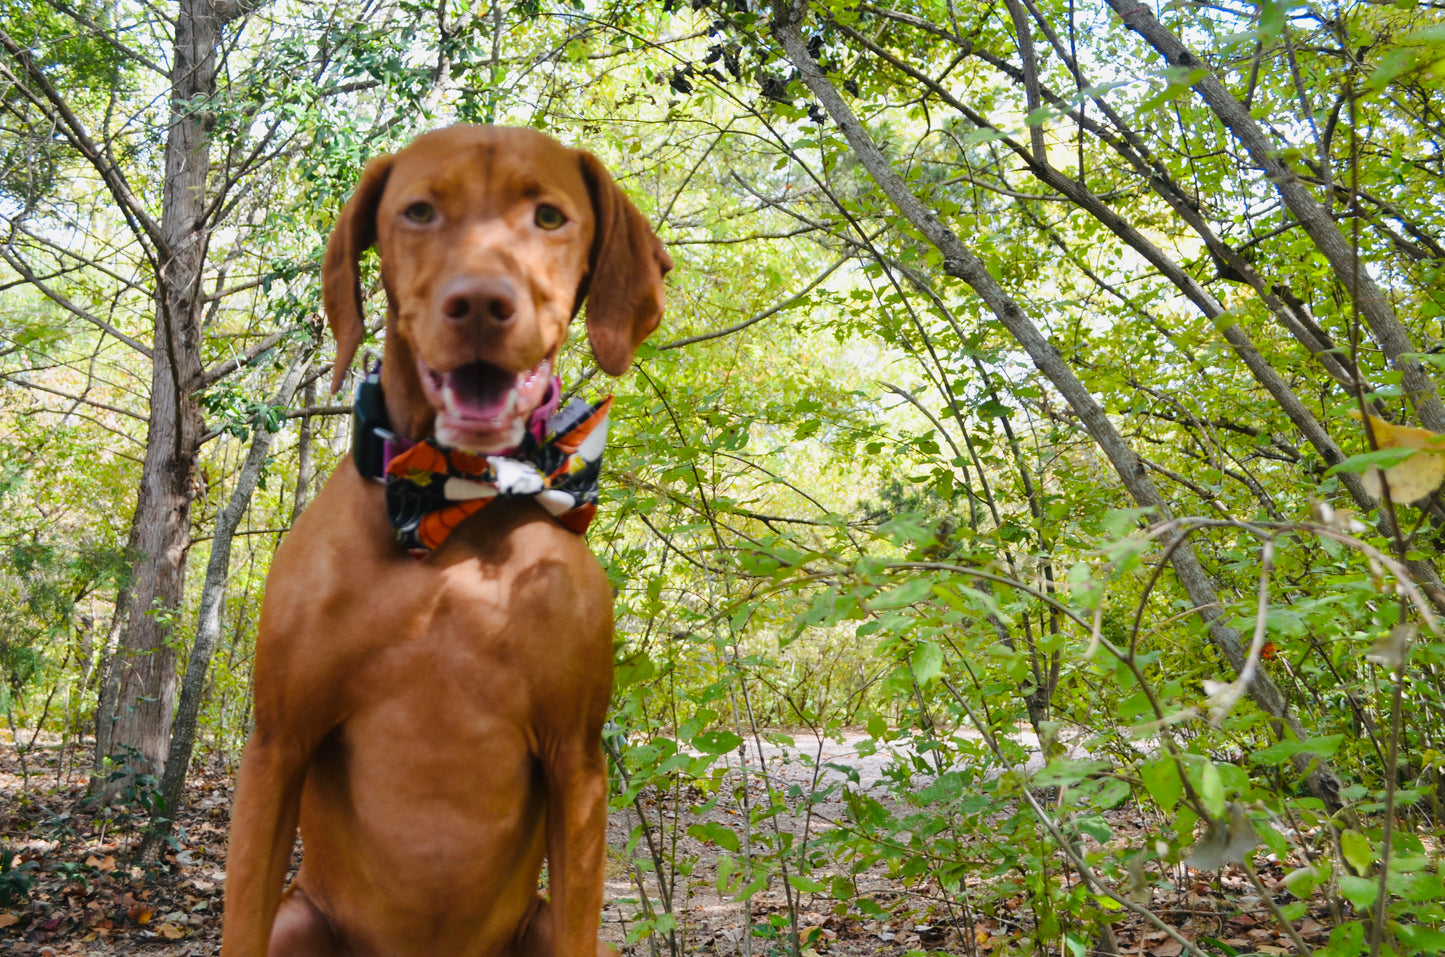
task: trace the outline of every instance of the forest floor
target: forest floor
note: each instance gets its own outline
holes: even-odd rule
[[[165,868],[133,866],[127,858],[138,841],[139,810],[123,807],[103,813],[85,798],[88,754],[61,753],[55,746],[30,751],[24,768],[6,732],[0,732],[0,907],[0,955],[214,955],[219,952],[224,866],[234,781],[232,769],[217,762],[196,761],[176,842],[165,852]],[[1030,936],[1028,915],[997,907],[990,915],[930,914],[930,888],[905,885],[880,871],[858,875],[857,889],[889,915],[868,917],[823,896],[799,895],[799,923],[811,941],[807,949],[820,955],[910,954],[1002,955],[1017,951],[1019,940]],[[676,877],[674,910],[679,919],[676,942],[680,953],[743,954],[745,929],[788,911],[778,881],[745,904],[717,894],[717,864],[724,850],[687,834],[688,825],[708,821],[737,827],[736,811],[681,803],[660,808],[646,795],[640,809],[666,830],[665,841],[674,860],[689,860],[691,874]],[[1225,870],[1190,876],[1169,894],[1156,893],[1148,909],[1188,939],[1218,941],[1237,953],[1286,954],[1295,952],[1241,872]],[[611,813],[603,938],[629,953],[652,955],[650,943],[624,946],[639,900],[638,879],[656,896],[650,877],[628,866],[624,852],[638,812],[631,808]],[[1176,957],[1183,947],[1164,933],[1131,916],[1114,926],[1119,953]],[[765,746],[762,756],[774,787],[813,786],[813,763],[820,753]],[[860,757],[848,741],[824,743],[821,760],[844,762],[859,772],[858,788],[877,789],[891,754]],[[1118,840],[1142,839],[1145,829],[1139,808],[1127,806],[1106,816]],[[1295,925],[1305,942],[1316,945],[1327,937],[1329,917],[1314,911]],[[812,829],[844,815],[842,801],[835,797],[813,806]],[[1286,899],[1279,863],[1261,861],[1258,873],[1280,900]],[[801,832],[807,815],[780,816],[782,826]],[[751,954],[768,954],[770,942],[753,937]],[[765,799],[765,786],[754,773],[752,799]]]

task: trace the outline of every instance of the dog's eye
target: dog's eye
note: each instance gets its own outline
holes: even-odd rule
[[[540,204],[536,210],[535,219],[536,225],[545,230],[554,230],[559,228],[567,222],[567,218],[557,207],[547,204]]]
[[[403,214],[412,222],[423,224],[433,221],[436,216],[436,210],[430,203],[418,201],[406,207]]]

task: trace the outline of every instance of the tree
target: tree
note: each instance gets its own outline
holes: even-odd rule
[[[637,933],[658,951],[686,949],[687,824],[642,798],[650,787],[679,809],[700,791],[736,813],[739,827],[693,831],[732,852],[715,876],[754,929],[801,953],[809,893],[851,913],[885,916],[859,883],[884,868],[918,918],[956,923],[962,942],[1005,901],[1021,947],[1117,950],[1121,916],[1170,929],[1155,900],[1180,868],[1250,863],[1257,837],[1282,861],[1307,850],[1288,910],[1258,871],[1256,896],[1280,935],[1300,937],[1295,912],[1307,895],[1331,908],[1330,953],[1427,947],[1439,918],[1427,853],[1445,786],[1437,766],[1441,499],[1378,502],[1367,466],[1397,462],[1410,450],[1368,451],[1408,421],[1436,430],[1442,278],[1438,4],[1155,6],[1016,0],[977,9],[923,0],[887,4],[793,4],[421,7],[260,8],[220,27],[210,135],[201,390],[191,558],[209,571],[177,600],[170,636],[191,657],[187,717],[223,747],[245,735],[248,620],[272,544],[307,495],[307,474],[345,456],[344,401],[314,398],[326,346],[295,388],[306,408],[278,409],[294,358],[316,348],[315,253],[360,161],[421,127],[460,118],[532,123],[597,152],[656,223],[677,257],[665,326],[616,388],[605,507],[590,540],[618,586],[617,808],[636,826]],[[36,89],[49,77],[160,224],[163,118],[140,135],[157,68],[127,40],[148,13],[55,5],[15,13],[39,77],[9,54],[2,151],[8,234],[4,374],[7,444],[78,462],[86,444],[113,438],[114,459],[46,488],[64,468],[38,452],[7,457],[9,564],[44,555],[53,580],[98,595],[124,576],[59,573],[75,557],[118,547],[104,516],[128,510],[158,331],[150,247],[76,138],[47,135],[65,117]],[[863,747],[896,748],[884,802],[853,788],[845,815],[824,823],[811,813],[831,784],[789,793],[756,758],[788,735],[823,740],[844,730]],[[47,693],[82,681],[72,650],[101,642],[66,617],[11,616]],[[1109,842],[1111,811],[1127,798],[1154,810],[1138,840]],[[564,356],[568,386],[596,390],[584,350]],[[757,894],[783,892],[786,912],[758,920]],[[1322,837],[1306,849],[1285,838],[1284,823]],[[308,424],[294,445],[281,427],[282,415]],[[224,582],[226,532],[241,551]],[[249,475],[268,483],[245,506]]]
[[[350,140],[315,150],[327,122],[326,100],[377,88],[380,80],[355,77],[379,45],[378,34],[359,31],[337,43],[336,26],[321,13],[262,57],[262,44],[285,31],[284,25],[255,17],[253,4],[185,0],[167,18],[151,7],[90,8],[51,3],[9,19],[15,32],[0,32],[6,109],[23,132],[6,145],[13,167],[27,173],[8,179],[22,201],[3,257],[23,282],[99,333],[98,351],[114,361],[114,342],[149,361],[143,393],[144,453],[127,547],[132,563],[120,646],[112,661],[97,727],[98,754],[127,753],[132,771],[162,771],[172,722],[177,654],[174,629],[181,613],[192,504],[201,480],[196,467],[203,445],[220,432],[206,425],[205,403],[228,389],[227,380],[262,359],[288,338],[307,337],[317,306],[305,289],[319,243],[315,226],[298,234],[273,258],[242,255],[246,244],[284,236],[299,211],[274,205],[288,163],[310,151],[316,163],[354,158],[362,143]],[[127,39],[140,26],[168,36],[167,67]],[[66,189],[61,170],[100,187],[111,208],[90,206],[83,190]],[[86,227],[57,242],[53,226],[77,219]],[[303,72],[311,81],[279,87],[275,80]],[[232,247],[221,257],[212,252],[218,236]],[[293,283],[303,294],[275,295]],[[157,112],[146,104],[151,96],[166,105]],[[82,405],[106,406],[82,394]],[[109,96],[76,92],[108,88]]]

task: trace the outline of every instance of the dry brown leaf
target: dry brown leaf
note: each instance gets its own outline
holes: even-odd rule
[[[1421,452],[1384,470],[1372,467],[1360,476],[1367,492],[1379,499],[1382,495],[1382,484],[1388,484],[1392,498],[1398,502],[1412,502],[1426,497],[1445,480],[1445,458],[1442,454],[1442,437],[1425,429],[1394,425],[1370,414],[1369,421],[1377,445],[1382,449],[1406,448]],[[1362,419],[1358,410],[1351,410],[1351,418]]]
[[[179,939],[185,936],[186,930],[173,923],[167,922],[162,924],[157,928],[160,934],[168,939]]]
[[[1149,948],[1149,953],[1157,957],[1177,957],[1183,952],[1183,945],[1177,940],[1170,938]]]
[[[8,913],[0,913],[0,928],[11,926],[19,922],[21,918],[17,915]]]

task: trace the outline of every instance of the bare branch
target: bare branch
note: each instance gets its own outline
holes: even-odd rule
[[[657,347],[659,352],[679,348],[699,342],[720,338],[733,334],[770,317],[794,305],[845,263],[853,258],[852,254],[846,254],[813,279],[809,284],[795,294],[750,318],[729,327],[676,340]]]
[[[26,380],[17,374],[0,372],[0,380],[7,381],[24,388],[47,393],[69,400],[129,417],[141,422],[148,422],[147,417],[126,409],[111,405],[81,396],[74,395],[48,386]]]
[[[124,176],[105,156],[103,150],[91,140],[83,124],[26,50],[5,31],[0,28],[0,44],[25,71],[25,75],[43,95],[36,95],[4,62],[0,60],[0,76],[12,83],[20,94],[57,123],[67,140],[98,172],[141,240],[149,242],[157,252],[163,253],[167,247],[160,224],[150,217],[144,206],[134,194]]]
[[[147,68],[163,77],[168,77],[169,70],[140,51],[124,43],[119,39],[117,30],[101,25],[62,0],[47,0],[50,6],[76,22],[96,36],[104,39],[126,57]]]
[[[197,388],[203,389],[239,369],[249,364],[264,353],[273,348],[292,333],[295,329],[284,329],[268,336],[239,355],[232,357],[205,371],[200,375]]]
[[[0,245],[0,256],[30,284],[62,308],[79,318],[95,326],[148,358],[152,356],[151,349],[88,311],[78,306],[63,294],[51,287],[33,272],[23,258],[17,255],[11,245]]]

